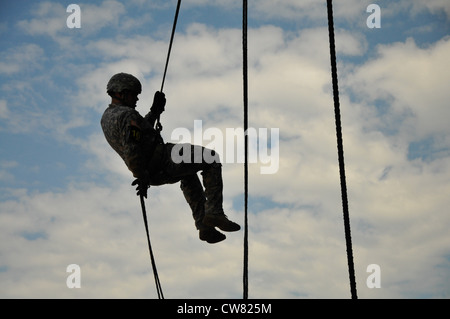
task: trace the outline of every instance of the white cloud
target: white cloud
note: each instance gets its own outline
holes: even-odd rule
[[[318,18],[326,16],[326,11],[323,3],[319,3],[316,1],[309,0],[300,2],[298,1],[259,1],[253,5],[249,11],[250,14],[255,13],[259,16],[270,18],[286,18],[291,19],[293,18],[304,19],[308,18],[314,20]]]
[[[0,74],[3,73],[8,75],[20,72],[29,72],[33,71],[37,69],[42,69],[41,63],[45,60],[44,53],[43,49],[39,46],[35,44],[25,44],[20,46],[11,48],[5,52],[2,52],[1,57],[2,62],[0,62]]]
[[[9,171],[10,169],[18,166],[18,163],[15,161],[0,161],[0,181],[9,182],[10,182],[14,180],[14,176]]]
[[[380,1],[376,2],[369,0],[342,0],[333,2],[333,15],[336,20],[335,22],[344,21],[356,24],[360,26],[365,26],[367,17],[370,13],[365,12],[367,8],[370,4],[375,3],[379,5],[381,9],[382,18],[387,17],[393,18],[400,13],[408,12],[414,18],[419,13],[426,11],[436,14],[442,12],[446,14],[448,19],[450,16],[450,6],[447,0],[436,0],[426,1],[416,0],[412,1],[408,0],[396,1]],[[249,13],[261,19],[285,19],[312,22],[320,21],[327,22],[327,8],[326,1],[318,1],[310,0],[306,1],[286,0],[282,1],[278,0],[262,0],[250,5]]]
[[[447,16],[447,19],[450,19],[450,5],[448,1],[442,0],[433,0],[424,2],[424,1],[415,0],[413,1],[403,1],[404,4],[410,6],[413,14],[417,14],[417,13],[422,11],[423,10],[428,10],[432,13],[436,14],[436,13],[444,11]]]
[[[66,21],[66,8],[61,5],[61,4],[49,2],[42,2],[38,5],[36,5],[36,9],[34,11],[36,17],[29,20],[24,20],[18,21],[17,25],[25,32],[34,35],[46,35],[50,36],[54,38],[58,33],[67,28]]]
[[[111,27],[115,29],[119,26],[123,16],[126,12],[125,6],[121,3],[117,1],[113,0],[105,0],[100,5],[84,4],[80,5],[82,12],[82,26],[83,32],[94,33],[99,32],[102,28],[106,28]]]
[[[291,0],[285,1],[277,0],[275,1],[267,0],[258,1],[250,5],[249,14],[261,19],[285,19],[311,23],[311,22],[316,23],[322,21],[322,25],[327,23],[327,6],[326,1],[316,1],[312,0],[304,1],[299,1]],[[333,2],[333,15],[336,20],[356,21],[360,24],[365,24],[367,16],[366,10],[367,6],[373,1],[366,0],[362,1],[358,0],[341,0]]]
[[[7,106],[7,101],[5,100],[0,100],[0,118],[7,118],[9,114],[9,110]]]
[[[189,1],[182,5],[186,5],[187,7],[194,6],[218,6],[222,7],[231,8],[239,7],[242,5],[240,0],[194,0],[190,1]]]
[[[122,16],[126,13],[125,6],[120,2],[113,0],[104,0],[100,5],[88,4],[78,4],[80,8],[80,19],[81,21],[79,29],[72,29],[67,26],[67,19],[73,12],[67,12],[67,8],[58,3],[48,2],[42,2],[35,6],[32,18],[18,21],[17,23],[18,27],[28,34],[35,36],[49,36],[67,50],[73,51],[77,45],[76,41],[81,37],[87,37],[96,34],[101,30],[105,28],[110,28],[117,30],[121,26]],[[127,28],[137,24],[132,22],[128,19],[124,19]]]
[[[450,81],[449,70],[445,62],[450,51],[450,42],[447,37],[428,48],[419,48],[411,38],[404,43],[399,43],[388,45],[382,45],[378,47],[378,57],[360,68],[353,76],[349,78],[348,87],[362,98],[369,105],[377,99],[387,99],[389,104],[389,114],[408,114],[414,126],[405,127],[410,138],[424,138],[430,134],[443,133],[448,135],[448,127],[446,119],[450,117],[447,102],[450,97],[445,85]],[[395,122],[391,124],[402,128],[402,123]]]

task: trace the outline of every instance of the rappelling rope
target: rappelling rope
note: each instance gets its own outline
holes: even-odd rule
[[[244,250],[243,279],[243,299],[248,299],[248,137],[247,133],[248,125],[248,76],[247,31],[247,0],[243,0],[243,17],[242,34],[243,58],[243,87],[244,121],[244,136],[245,152],[244,175],[244,212]]]
[[[146,191],[147,185],[140,185],[140,187],[146,188],[143,190],[141,189],[138,193],[140,199],[143,217],[146,231],[149,250],[152,267],[158,296],[159,299],[164,299],[162,289],[157,270],[156,264],[151,245],[149,230],[146,212],[145,206],[145,202],[144,197],[146,197]],[[160,91],[163,92],[164,84],[167,72],[171,51],[179,13],[181,2],[181,0],[178,0],[173,25],[165,66],[161,87]],[[162,126],[160,122],[160,115],[158,115],[156,123],[156,129],[158,133],[162,130]]]
[[[172,30],[167,57],[166,60],[164,72],[161,87],[160,92],[163,92],[164,85],[168,67],[171,51],[175,33],[179,12],[180,10],[181,0],[178,0]],[[160,115],[158,115],[156,123],[156,129],[159,133],[162,129],[162,126],[160,122]]]
[[[163,293],[158,274],[156,264],[151,245],[147,218],[146,213],[144,198],[144,194],[141,194],[140,197],[141,206],[143,215],[144,222],[146,231],[149,250],[152,267],[156,286],[157,293],[158,295],[158,299],[164,299]]]
[[[340,177],[341,191],[343,211],[345,234],[347,251],[347,255],[351,293],[352,299],[357,299],[356,283],[352,249],[352,245],[348,204],[346,181],[345,175],[344,154],[343,150],[342,129],[340,115],[340,108],[338,84],[337,69],[336,55],[334,31],[332,0],[327,0],[328,18],[330,50],[332,75],[332,79],[334,103],[335,116],[337,140]]]

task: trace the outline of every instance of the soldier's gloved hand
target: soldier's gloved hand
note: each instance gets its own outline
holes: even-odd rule
[[[150,108],[151,112],[159,116],[163,111],[164,113],[166,101],[165,94],[159,91],[155,92],[155,93],[152,107]]]
[[[147,191],[150,186],[147,181],[140,179],[135,179],[132,183],[132,184],[130,185],[135,186],[137,185],[136,189],[137,193],[137,196],[142,196],[145,198],[147,198]]]

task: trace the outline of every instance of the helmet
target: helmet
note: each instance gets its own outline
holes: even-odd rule
[[[124,91],[130,91],[135,93],[140,94],[142,90],[142,87],[140,82],[137,78],[130,74],[124,73],[119,73],[112,76],[107,85],[107,93],[115,92],[120,93]]]

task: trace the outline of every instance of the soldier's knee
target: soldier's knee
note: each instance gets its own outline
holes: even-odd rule
[[[196,185],[198,180],[198,176],[195,174],[194,174],[182,178],[180,182],[180,186],[182,190],[188,188],[193,185],[197,186]]]

